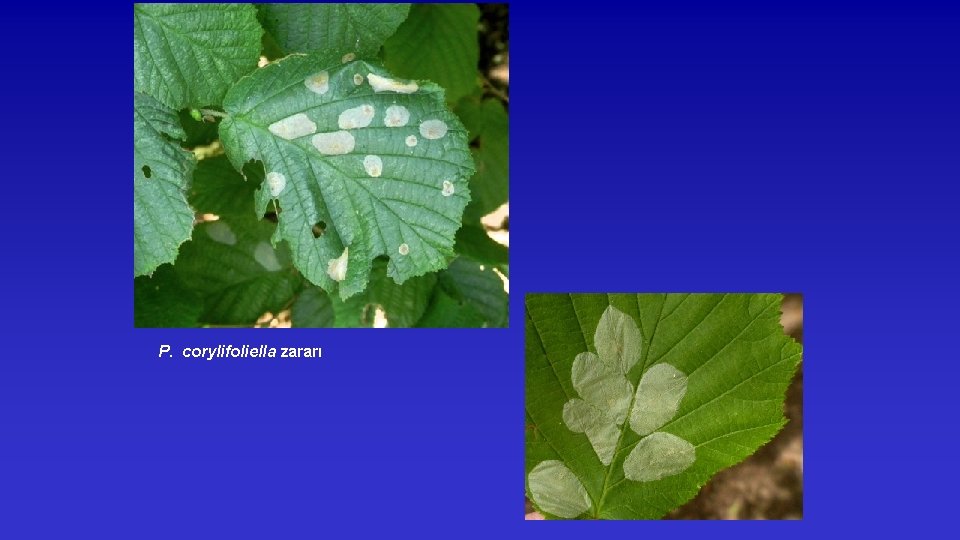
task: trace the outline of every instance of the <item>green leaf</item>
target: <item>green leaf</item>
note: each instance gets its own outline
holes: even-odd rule
[[[178,112],[180,121],[186,135],[183,145],[187,148],[209,145],[218,138],[218,133],[217,124],[209,122],[198,121],[192,117],[191,110],[185,109]]]
[[[193,181],[189,194],[189,202],[198,213],[222,216],[238,216],[246,220],[251,220],[256,216],[254,208],[254,195],[264,176],[262,167],[251,163],[244,168],[246,179],[234,169],[225,155],[200,160],[193,175]]]
[[[426,328],[476,328],[484,326],[486,322],[481,314],[477,311],[475,307],[465,301],[457,300],[445,292],[441,288],[437,288],[426,311],[416,326]]]
[[[387,68],[401,76],[410,78],[429,79],[446,88],[446,97],[451,103],[470,93],[477,84],[479,51],[477,35],[478,29],[479,11],[475,4],[416,4],[411,8],[409,16],[384,45],[384,61]]]
[[[465,212],[465,220],[476,222],[483,216],[497,209],[508,200],[509,174],[509,119],[502,103],[498,100],[490,98],[482,101],[471,96],[460,101],[455,110],[469,131],[473,155],[476,165],[476,173],[470,180],[472,200]]]
[[[202,307],[200,298],[182,283],[171,265],[162,265],[151,277],[143,276],[134,279],[134,327],[163,328],[194,327],[198,325]]]
[[[382,310],[389,326],[397,328],[413,326],[422,316],[428,304],[437,279],[435,273],[413,278],[402,284],[397,284],[387,276],[386,264],[379,260],[374,262],[369,286],[367,290],[344,301],[336,298],[331,299],[336,318],[336,326],[343,327],[372,326],[374,322],[374,315],[377,308]]]
[[[445,267],[453,254],[454,237],[469,196],[466,180],[474,173],[463,126],[443,104],[443,90],[431,82],[394,81],[382,68],[361,60],[342,64],[340,58],[317,54],[291,56],[270,64],[241,80],[228,94],[223,105],[229,115],[220,125],[221,141],[231,162],[238,168],[249,160],[261,160],[267,172],[265,185],[258,193],[257,209],[262,212],[272,198],[280,201],[279,234],[290,244],[296,266],[308,280],[345,299],[366,289],[372,260],[379,255],[389,256],[388,273],[397,283]]]
[[[321,3],[283,3],[279,4],[258,4],[259,19],[267,33],[284,53],[326,51],[338,54],[353,53],[359,56],[370,56],[376,54],[385,40],[394,33],[407,16],[410,8],[409,4],[339,3],[325,4]]]
[[[779,321],[780,294],[584,294],[562,295],[537,294],[526,297],[526,341],[527,495],[549,518],[656,519],[692,498],[715,473],[744,459],[772,438],[785,423],[783,412],[784,396],[801,356],[801,346],[785,335]],[[580,496],[581,486],[587,495],[586,502]]]
[[[175,112],[146,95],[134,93],[134,135],[135,147],[134,166],[135,227],[134,231],[135,249],[135,276],[149,274],[161,264],[175,261],[179,246],[190,237],[195,213],[188,206],[185,193],[195,162],[192,154],[182,149],[173,139],[181,139],[185,136]]]
[[[291,322],[293,327],[332,327],[334,323],[334,312],[330,298],[321,288],[310,285],[303,289],[293,304],[291,312]]]
[[[182,247],[175,269],[184,282],[203,296],[204,308],[200,321],[210,324],[252,324],[266,312],[278,313],[291,302],[302,282],[292,267],[289,252],[283,244],[275,247],[269,242],[276,226],[271,222],[257,221],[252,211],[247,217],[231,216],[198,225],[193,240]]]
[[[488,327],[501,327],[506,325],[508,317],[508,306],[509,300],[504,288],[504,283],[491,267],[476,262],[463,257],[459,257],[451,263],[449,267],[440,274],[440,283],[450,295],[471,306],[480,315]]]
[[[479,262],[496,265],[502,265],[509,262],[509,251],[507,247],[493,240],[482,226],[465,224],[456,234],[456,252]]]
[[[168,106],[178,109],[219,104],[230,85],[255,68],[259,57],[262,30],[257,21],[255,8],[250,4],[135,4],[134,61],[135,91],[149,94]]]

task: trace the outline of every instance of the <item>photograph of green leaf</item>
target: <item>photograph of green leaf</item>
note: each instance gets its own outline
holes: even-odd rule
[[[508,326],[509,264],[509,28],[507,4],[134,4],[134,327],[504,327]]]
[[[528,520],[559,519],[802,519],[802,297],[797,294],[669,294],[528,294],[525,298],[526,373],[525,386],[525,479]]]

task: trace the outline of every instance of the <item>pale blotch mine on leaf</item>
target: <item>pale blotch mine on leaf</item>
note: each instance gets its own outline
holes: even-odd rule
[[[421,123],[419,129],[421,135],[426,138],[433,140],[442,138],[448,132],[448,127],[446,123],[441,120],[431,119],[432,120],[427,120]]]
[[[254,253],[254,257],[257,262],[268,271],[277,271],[282,268],[276,256],[274,248],[267,242],[264,241],[257,244]]]
[[[341,59],[341,62],[344,64],[348,63],[354,60],[355,60],[356,56],[354,52],[351,52],[344,54]]]
[[[317,128],[316,124],[304,113],[298,113],[273,123],[268,126],[269,131],[275,135],[284,139],[289,140],[315,133]]]
[[[642,337],[634,319],[612,306],[608,306],[602,315],[595,332],[594,344],[601,359],[607,362],[612,362],[618,364],[620,370],[625,376],[641,357]]]
[[[354,84],[358,86],[363,84],[364,79],[363,75],[362,75],[358,73],[353,76],[353,80]]]
[[[626,419],[633,394],[633,386],[615,364],[604,360],[591,352],[577,354],[572,367],[571,380],[580,398],[569,399],[564,405],[562,417],[565,425],[573,432],[585,434],[603,465],[609,465],[614,456],[622,425]]]
[[[418,85],[414,82],[402,83],[398,81],[371,73],[367,75],[368,81],[375,92],[391,92],[407,94],[413,93],[418,90]]]
[[[313,136],[311,140],[312,144],[321,154],[328,155],[341,155],[351,153],[355,146],[355,140],[353,135],[346,131],[337,131],[328,133],[319,133]]]
[[[528,476],[528,483],[532,499],[539,509],[550,514],[563,518],[572,519],[586,512],[590,507],[590,499],[579,478],[560,461],[556,460],[547,460],[537,464],[530,472]]]
[[[442,185],[442,189],[441,191],[443,196],[448,197],[455,193],[455,188],[452,182],[448,180],[444,180]]]
[[[344,280],[347,272],[348,264],[348,247],[345,247],[344,250],[339,258],[331,259],[328,261],[327,274],[333,280],[339,282]]]
[[[409,135],[405,140],[406,145],[411,148],[416,146],[418,142],[417,136],[413,135]]]
[[[638,384],[633,407],[630,417],[630,426],[638,435],[646,435],[652,433],[667,423],[676,415],[679,405],[687,390],[687,378],[685,374],[668,364],[661,363],[653,366],[646,371]]]
[[[408,109],[401,105],[391,105],[386,110],[384,120],[384,125],[387,127],[401,127],[406,125],[411,117]]]
[[[685,440],[667,432],[656,432],[641,439],[624,461],[624,474],[627,479],[640,482],[653,481],[681,473],[693,464],[696,458],[694,445]]]
[[[364,157],[363,165],[368,175],[372,177],[378,177],[382,174],[383,166],[381,158],[375,155],[368,155]]]
[[[271,172],[266,175],[266,180],[268,188],[272,197],[277,197],[284,189],[286,185],[286,178],[282,173],[276,172]]]
[[[237,240],[235,235],[227,223],[220,221],[216,221],[208,224],[205,227],[207,235],[213,240],[219,243],[227,245],[235,245]]]
[[[311,91],[321,95],[327,93],[329,89],[329,75],[327,71],[321,71],[305,79],[305,86]]]
[[[339,129],[352,129],[368,127],[372,121],[375,113],[375,108],[369,104],[366,104],[347,109],[340,113],[338,120]]]
[[[404,256],[408,255],[409,251],[409,245],[405,243],[401,243],[398,248],[398,250],[399,254]]]

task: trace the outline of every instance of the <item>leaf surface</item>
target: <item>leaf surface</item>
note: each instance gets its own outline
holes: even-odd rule
[[[744,459],[768,441],[784,426],[783,398],[801,356],[801,346],[785,335],[779,322],[780,295],[764,294],[585,294],[563,295],[534,294],[526,297],[526,361],[527,475],[543,462],[558,462],[568,469],[589,496],[589,508],[575,516],[568,515],[577,507],[578,489],[568,476],[553,485],[541,475],[527,479],[527,493],[541,510],[552,518],[656,519],[690,499],[713,474]],[[636,330],[643,339],[638,350],[632,335]],[[617,314],[625,318],[600,321]],[[632,396],[627,405],[621,397]]]
[[[386,66],[400,76],[432,80],[446,89],[446,97],[451,103],[471,92],[477,84],[479,51],[477,35],[478,30],[479,10],[475,4],[414,4],[407,19],[384,45],[384,61]]]
[[[141,276],[134,279],[134,326],[140,328],[177,328],[198,326],[202,308],[201,299],[192,291],[184,285],[170,265],[163,265],[151,276]]]
[[[476,172],[470,181],[472,200],[465,212],[465,220],[476,221],[508,201],[509,189],[509,119],[502,103],[498,100],[490,98],[482,101],[471,96],[460,101],[457,106],[456,112],[470,133],[471,147],[476,166]]]
[[[176,141],[185,136],[176,112],[148,96],[134,93],[134,208],[135,276],[150,274],[161,264],[175,261],[179,246],[191,236],[194,214],[187,202],[185,191],[188,187],[195,162],[192,154],[182,149]]]
[[[134,89],[152,96],[168,106],[176,109],[214,105],[219,104],[230,85],[242,76],[255,68],[259,57],[262,30],[256,18],[256,11],[251,4],[200,4],[147,3],[134,5]]]
[[[410,4],[338,3],[281,3],[277,4],[258,4],[259,18],[265,30],[284,53],[330,51],[341,55],[351,53],[361,56],[368,56],[376,54],[385,40],[394,33],[407,16],[410,8]]]
[[[238,168],[251,159],[263,162],[267,178],[257,196],[257,207],[262,213],[272,201],[279,201],[279,236],[290,244],[296,266],[308,280],[345,299],[366,289],[373,258],[383,254],[389,257],[386,273],[398,283],[446,267],[469,195],[467,179],[474,173],[463,126],[444,105],[441,88],[431,82],[395,80],[380,67],[364,61],[341,62],[341,58],[320,54],[291,56],[270,64],[241,80],[228,94],[223,105],[229,115],[220,126],[221,141],[232,163]]]

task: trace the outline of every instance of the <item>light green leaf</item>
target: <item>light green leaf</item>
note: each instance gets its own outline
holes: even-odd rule
[[[292,267],[290,256],[284,244],[275,247],[269,242],[276,225],[266,221],[257,221],[252,211],[247,217],[231,216],[198,225],[192,241],[184,245],[175,266],[177,273],[188,286],[203,295],[204,309],[200,321],[210,324],[252,324],[266,312],[278,313],[291,302],[302,281]]]
[[[223,105],[229,115],[220,126],[221,141],[235,168],[253,159],[262,161],[267,172],[265,185],[258,193],[257,209],[263,212],[271,199],[279,200],[279,235],[290,244],[296,266],[306,278],[345,299],[366,289],[372,260],[381,254],[389,257],[387,272],[397,283],[446,267],[469,195],[467,179],[474,173],[463,126],[443,104],[441,88],[430,82],[395,81],[381,68],[361,60],[342,64],[340,57],[294,55],[270,64],[240,81],[228,94]]]
[[[337,298],[331,299],[338,327],[368,327],[374,325],[376,309],[381,309],[389,327],[399,328],[413,326],[422,316],[428,304],[436,282],[436,273],[412,278],[401,285],[396,283],[387,276],[386,264],[378,259],[373,265],[369,286],[367,290],[344,301]]]
[[[336,3],[282,3],[278,4],[258,4],[259,19],[267,33],[284,53],[327,51],[341,55],[351,53],[364,57],[376,54],[385,40],[394,33],[407,16],[410,8],[410,4]]]
[[[506,325],[508,316],[508,306],[509,300],[504,288],[504,283],[491,267],[468,259],[464,257],[457,257],[446,270],[440,273],[440,280],[446,291],[454,297],[463,301],[473,307],[489,327],[501,327]]]
[[[202,308],[201,300],[196,294],[185,286],[176,274],[171,265],[162,265],[150,276],[141,276],[134,279],[134,327],[163,328],[197,327]]]
[[[465,212],[465,221],[476,222],[483,216],[495,210],[508,201],[509,189],[509,119],[502,103],[495,99],[480,100],[472,96],[460,101],[455,110],[469,131],[473,155],[476,165],[476,173],[470,180],[472,200]]]
[[[256,11],[251,4],[134,4],[134,90],[149,94],[168,106],[178,109],[219,104],[230,85],[242,76],[255,68],[259,57],[262,30],[256,18]]]
[[[135,276],[149,274],[161,264],[174,261],[180,245],[190,237],[194,215],[187,202],[185,193],[195,162],[192,154],[182,149],[173,139],[181,139],[185,136],[175,112],[146,95],[134,93],[134,156]]]
[[[539,475],[534,480],[528,476],[528,496],[549,518],[656,519],[690,499],[713,474],[744,459],[772,438],[785,423],[783,412],[784,395],[800,359],[802,347],[785,335],[779,321],[780,294],[585,294],[563,295],[535,294],[526,297],[526,365],[527,471],[530,476],[541,463],[559,463],[567,468],[589,497],[586,506],[580,506],[577,485],[568,478],[552,481]]]
[[[432,80],[446,89],[446,97],[451,103],[470,93],[477,84],[479,51],[477,38],[479,11],[475,4],[414,4],[407,19],[384,44],[384,61],[387,68],[403,77]]]

